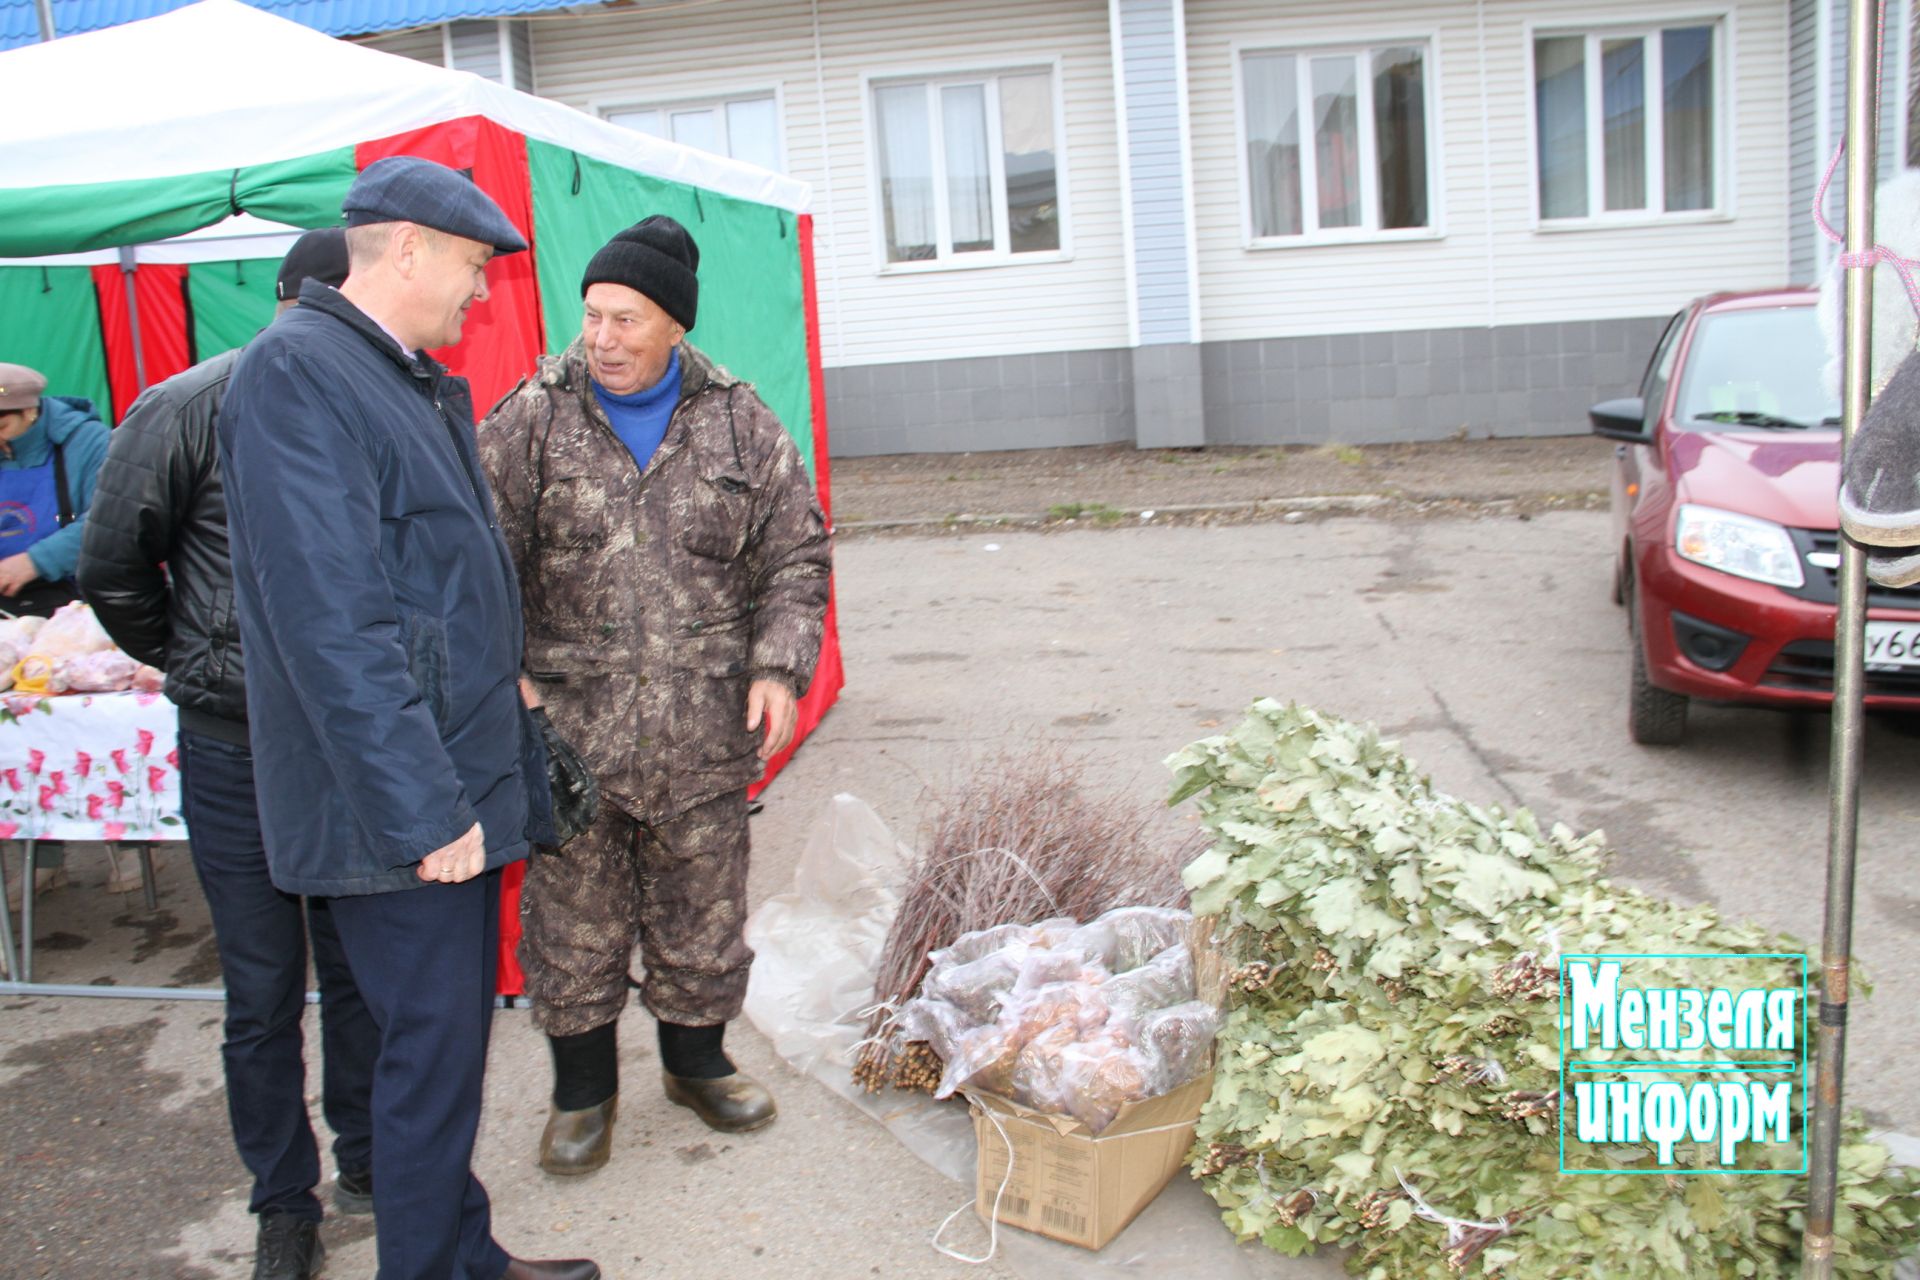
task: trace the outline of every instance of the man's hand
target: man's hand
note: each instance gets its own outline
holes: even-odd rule
[[[460,883],[479,875],[484,869],[485,855],[483,835],[481,825],[477,821],[468,831],[449,844],[428,854],[418,865],[417,874],[421,880],[446,884]]]
[[[521,676],[518,682],[519,691],[524,705],[529,710],[541,708],[542,702],[532,682],[527,677]]]
[[[765,723],[765,739],[758,752],[759,759],[765,761],[780,753],[792,742],[797,722],[797,707],[795,697],[785,684],[777,680],[761,679],[751,683],[747,701],[746,727],[750,733]]]
[[[14,597],[25,587],[41,576],[28,553],[22,552],[0,560],[0,595]]]

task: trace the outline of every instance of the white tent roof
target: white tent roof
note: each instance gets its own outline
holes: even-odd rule
[[[232,0],[204,0],[150,19],[0,53],[0,120],[6,121],[0,189],[144,179],[214,171],[319,153],[475,114],[534,138],[650,175],[800,212],[810,203],[808,185],[763,169],[613,126],[571,108],[500,86],[473,74],[443,69],[341,41]]]

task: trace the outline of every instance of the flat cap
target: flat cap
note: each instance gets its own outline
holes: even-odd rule
[[[528,244],[498,206],[471,180],[453,169],[418,157],[402,156],[378,160],[362,171],[348,191],[342,206],[348,227],[378,223],[405,221],[491,246],[498,255],[524,251]]]
[[[0,412],[13,412],[37,407],[47,385],[45,376],[33,369],[22,365],[0,362]]]

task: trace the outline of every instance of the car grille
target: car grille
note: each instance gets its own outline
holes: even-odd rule
[[[1804,563],[1807,583],[1799,589],[1788,590],[1789,594],[1817,603],[1832,604],[1837,602],[1838,567],[1828,568],[1809,562],[1812,556],[1838,556],[1840,535],[1834,530],[1796,529],[1788,530]],[[1920,585],[1897,589],[1881,587],[1868,582],[1867,603],[1869,608],[1899,609],[1920,612]]]
[[[1832,642],[1821,640],[1801,640],[1784,645],[1761,678],[1761,684],[1772,687],[1831,692],[1833,687],[1834,649]],[[1862,691],[1865,695],[1910,696],[1920,694],[1920,670],[1905,671],[1866,671]]]

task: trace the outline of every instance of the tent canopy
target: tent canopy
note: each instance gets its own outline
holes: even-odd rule
[[[650,213],[670,214],[688,227],[701,247],[699,323],[694,340],[757,388],[793,438],[830,513],[829,469],[807,186],[773,173],[632,132],[481,79],[350,45],[231,0],[206,0],[152,19],[0,54],[0,113],[7,135],[0,177],[0,357],[38,367],[60,392],[89,394],[122,415],[140,388],[249,337],[272,318],[272,266],[294,229],[339,223],[341,199],[360,168],[388,155],[419,155],[466,171],[530,240],[531,252],[500,257],[489,270],[490,297],[470,313],[461,343],[444,356],[484,407],[580,330],[580,279],[588,258],[610,236]],[[800,705],[799,736],[817,725],[844,682],[830,603],[819,668]],[[502,989],[517,990],[513,877],[502,914]]]
[[[6,165],[0,168],[0,257],[18,258],[161,240],[214,224],[240,211],[300,227],[337,221],[340,193],[352,178],[354,145],[466,117],[485,117],[517,133],[620,168],[798,213],[809,205],[806,183],[621,128],[468,73],[433,67],[333,39],[233,0],[202,0],[156,18],[0,53],[0,118],[7,121]],[[103,86],[99,92],[75,93],[79,85]]]

